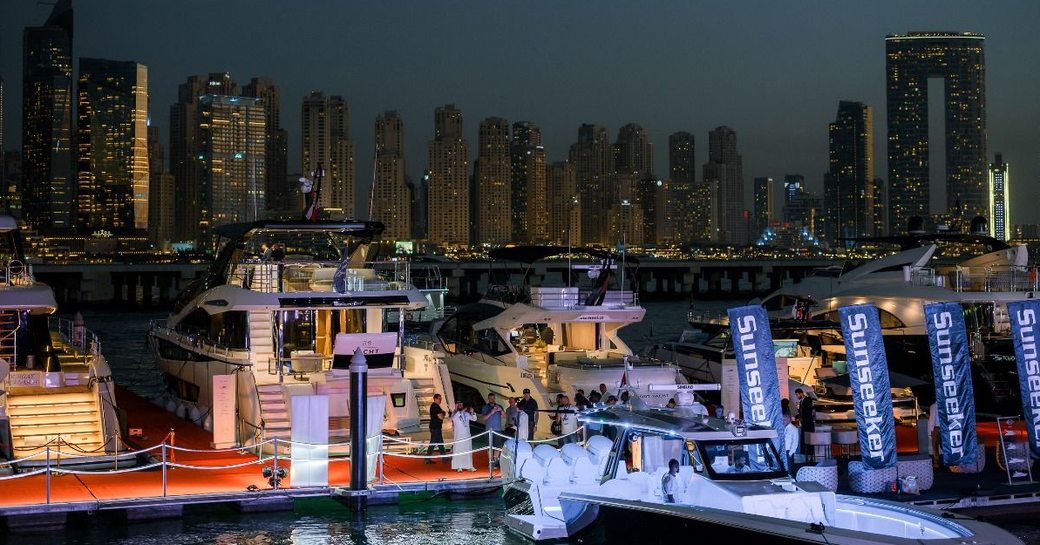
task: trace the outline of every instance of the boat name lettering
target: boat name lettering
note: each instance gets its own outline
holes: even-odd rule
[[[1028,308],[1017,312],[1017,317],[1019,324],[1019,333],[1022,354],[1025,361],[1025,368],[1027,375],[1022,383],[1027,386],[1031,412],[1031,421],[1034,431],[1033,437],[1040,443],[1040,361],[1038,357],[1034,327],[1036,323],[1036,318],[1034,310]],[[1040,447],[1038,443],[1034,448]]]
[[[606,315],[598,314],[584,314],[578,316],[577,319],[579,321],[604,321],[608,319]]]
[[[750,419],[755,424],[768,423],[767,415],[764,400],[765,395],[762,385],[761,373],[759,369],[757,349],[754,333],[757,329],[757,321],[753,315],[746,315],[739,318],[737,322],[742,350],[741,354],[744,365],[744,371],[748,389],[748,397],[751,406]]]
[[[946,410],[946,418],[948,426],[948,433],[947,437],[952,452],[957,455],[964,455],[964,441],[963,434],[965,414],[960,404],[955,371],[954,369],[951,337],[952,317],[951,312],[941,312],[933,317],[936,334],[936,345],[941,368],[941,390],[945,398],[943,402]]]
[[[529,379],[533,379],[534,377],[533,373],[524,371],[520,371],[520,377],[523,378]]]
[[[880,424],[883,418],[878,412],[876,394],[872,381],[872,374],[870,366],[870,358],[865,337],[867,328],[867,316],[863,313],[857,313],[848,317],[848,323],[851,334],[853,350],[852,356],[855,365],[858,388],[862,401],[866,431],[869,456],[879,458],[884,456]]]

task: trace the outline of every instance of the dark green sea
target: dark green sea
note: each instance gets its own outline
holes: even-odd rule
[[[412,499],[396,506],[374,506],[358,520],[343,506],[330,499],[297,500],[294,512],[243,515],[222,506],[205,506],[186,509],[184,517],[178,520],[128,524],[109,514],[78,515],[63,532],[31,535],[0,536],[0,545],[67,544],[71,545],[116,544],[171,545],[204,544],[241,544],[258,545],[289,544],[498,545],[530,543],[505,529],[503,503],[496,494],[479,499],[452,500],[442,497]],[[157,384],[153,375],[157,370],[146,348],[145,337],[149,320],[166,316],[160,312],[94,310],[83,312],[87,326],[98,334],[116,379],[144,393]],[[622,330],[622,337],[637,353],[652,343],[677,339],[686,325],[687,300],[677,302],[647,302],[648,313],[644,322]],[[1022,538],[1026,543],[1040,545],[1040,529],[1034,519],[997,522]],[[611,543],[605,536],[594,534],[572,542],[592,545]],[[714,301],[720,310],[745,303],[741,301]]]

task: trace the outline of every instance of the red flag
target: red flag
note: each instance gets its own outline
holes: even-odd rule
[[[320,215],[320,204],[319,200],[315,197],[312,204],[308,208],[305,213],[305,218],[311,222],[315,222],[319,219]]]

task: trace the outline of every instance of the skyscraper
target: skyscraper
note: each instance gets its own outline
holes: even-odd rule
[[[547,203],[548,207],[549,239],[553,243],[561,245],[580,245],[582,239],[580,231],[581,225],[580,195],[578,191],[576,170],[573,164],[563,161],[552,163],[549,168],[547,177],[548,195]]]
[[[462,135],[462,114],[452,103],[435,109],[435,136],[428,144],[429,179],[427,184],[428,204],[428,239],[435,244],[456,245],[470,245],[470,200],[468,154],[467,145]]]
[[[901,232],[907,228],[907,220],[913,216],[945,211],[965,219],[989,212],[986,191],[986,116],[985,103],[984,36],[972,33],[916,32],[902,35],[890,35],[886,38],[887,86],[889,224],[890,230]],[[930,211],[930,147],[939,143],[929,142],[929,122],[928,109],[930,78],[945,78],[943,99],[945,106],[945,166],[935,165],[939,173],[945,173],[946,210]]]
[[[74,201],[72,144],[73,72],[73,12],[70,0],[58,0],[43,26],[25,28],[23,34],[22,142],[23,208],[24,217],[30,227],[43,232],[67,232],[73,228]]]
[[[175,239],[182,241],[195,241],[199,239],[199,228],[202,217],[198,173],[203,158],[199,153],[198,137],[197,133],[199,100],[203,95],[228,96],[238,95],[238,87],[228,73],[211,73],[207,76],[190,76],[185,83],[178,85],[178,102],[170,106],[170,138],[169,145],[170,169],[175,181]]]
[[[5,151],[4,144],[4,132],[3,125],[4,113],[3,115],[4,107],[4,80],[2,76],[0,76],[0,158]]]
[[[229,223],[254,221],[262,218],[266,207],[266,158],[266,123],[264,106],[261,99],[234,96],[206,95],[199,99],[197,133],[199,160],[198,186],[199,204],[199,224],[197,242],[204,249],[211,243],[210,232],[213,227]]]
[[[413,238],[413,218],[410,212],[413,191],[407,186],[404,152],[404,135],[403,122],[396,111],[387,111],[377,117],[375,123],[375,169],[373,183],[371,189],[370,218],[385,224],[384,237],[388,240]],[[422,208],[426,204],[424,199]]]
[[[684,242],[700,238],[699,234],[695,233],[695,216],[702,212],[705,203],[701,203],[695,200],[695,160],[694,135],[684,131],[674,132],[669,137],[669,169],[670,183],[669,190],[670,196],[673,236],[675,240]]]
[[[490,117],[481,122],[479,131],[478,152],[475,164],[475,212],[476,234],[475,243],[480,244],[503,245],[512,241],[512,173],[509,138],[509,124],[504,118]]]
[[[732,128],[721,126],[709,132],[709,157],[703,168],[705,182],[717,184],[719,241],[731,244],[747,244],[747,221],[744,216],[745,211],[742,169],[742,158],[737,149],[736,135]]]
[[[314,91],[302,101],[302,165],[305,175],[309,176],[321,165],[325,171],[320,196],[322,209],[335,216],[356,217],[355,200],[355,148],[349,134],[349,109],[345,100],[339,96],[326,97],[320,91]]]
[[[631,205],[638,209],[632,212],[633,219],[638,218],[642,225],[639,230],[641,239],[629,238],[632,243],[657,243],[658,222],[657,221],[659,197],[663,189],[663,183],[654,175],[653,158],[653,146],[645,130],[639,124],[629,123],[619,129],[617,139],[614,145],[615,171],[618,175],[614,194],[620,198],[611,197],[610,208],[613,216],[617,216],[620,206],[624,206],[624,199],[631,199]]]
[[[80,234],[88,234],[97,230],[105,230],[118,234],[142,234],[148,229],[149,219],[148,118],[148,67],[136,62],[81,58],[78,86],[77,134],[77,181],[75,226]]]
[[[829,169],[824,182],[824,204],[826,219],[826,237],[833,243],[837,243],[839,238],[870,236],[874,235],[874,172],[872,108],[860,102],[840,101],[835,121],[829,124]]]
[[[164,151],[160,141],[159,130],[156,125],[149,125],[148,131],[149,207],[149,238],[155,245],[163,245],[174,240],[175,211],[171,204],[175,199],[174,177],[166,168]]]
[[[1002,154],[998,152],[995,156],[994,162],[990,164],[988,169],[990,204],[989,203],[990,235],[1000,240],[1007,240],[1011,238],[1010,195],[1009,182],[1010,184],[1009,166],[1003,159]]]
[[[266,193],[268,209],[281,212],[286,215],[302,210],[302,195],[297,189],[296,184],[290,184],[287,161],[288,147],[288,132],[280,126],[280,90],[269,77],[254,77],[242,90],[243,96],[261,99],[265,112],[267,141],[266,158],[267,162],[265,177],[267,181]]]
[[[613,172],[614,165],[608,131],[605,127],[588,124],[582,124],[578,132],[578,141],[569,148],[569,160],[575,167],[580,198],[582,244],[606,244],[609,237],[607,233],[607,205],[610,191],[608,178]]]
[[[775,216],[773,192],[773,179],[768,177],[756,177],[754,180],[754,211],[752,221],[753,232],[749,234],[752,241],[757,240],[759,236],[763,233]]]
[[[542,142],[541,129],[534,124],[526,121],[520,121],[513,124],[510,151],[512,170],[512,194],[513,240],[534,243],[543,242],[548,239],[547,168],[547,157]]]
[[[804,176],[799,174],[784,174],[784,203],[785,205],[790,202],[793,198],[802,193],[806,189]]]
[[[879,236],[888,232],[887,224],[888,226],[887,217],[889,209],[887,203],[887,191],[884,182],[881,178],[875,178],[873,183],[874,197],[874,233]]]

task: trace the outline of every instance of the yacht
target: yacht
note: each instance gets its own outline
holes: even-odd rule
[[[973,362],[973,379],[987,388],[978,388],[977,411],[993,415],[1016,414],[1021,410],[1006,303],[1031,297],[1038,291],[1035,269],[1029,267],[1027,246],[1012,246],[983,234],[919,233],[904,236],[870,238],[863,241],[898,244],[901,251],[853,268],[831,267],[815,270],[799,283],[783,287],[759,301],[769,312],[775,328],[788,331],[790,336],[800,338],[803,347],[820,355],[820,367],[831,367],[831,362],[844,360],[844,349],[838,324],[839,307],[870,302],[877,307],[884,336],[887,358],[892,371],[930,383],[932,375],[923,305],[928,302],[959,301],[964,309]],[[727,319],[720,314],[693,310],[688,314],[691,325],[703,334],[686,334],[679,342],[662,345],[656,356],[676,361],[697,380],[718,380],[716,361],[728,342]],[[932,400],[926,387],[919,392],[921,404],[927,406]]]
[[[561,283],[569,284],[565,276],[579,276],[587,280],[587,286],[492,285],[480,302],[463,306],[447,318],[433,325],[431,342],[434,350],[444,354],[456,400],[479,407],[488,393],[495,393],[500,400],[519,396],[528,389],[541,410],[547,410],[556,407],[556,395],[562,393],[572,398],[580,388],[588,395],[605,385],[609,394],[619,396],[623,390],[640,397],[645,403],[664,405],[670,397],[668,391],[651,389],[651,385],[672,385],[686,382],[675,365],[638,356],[619,338],[620,328],[643,320],[647,310],[640,305],[634,292],[617,288],[616,272],[622,265],[617,254],[597,249],[548,246],[519,246],[493,250],[490,255],[495,260],[526,263],[529,269],[524,278],[530,277],[532,263],[566,255],[593,256],[596,262],[567,266]],[[549,425],[540,425],[536,430],[536,437],[549,437]]]
[[[598,408],[579,415],[579,422],[601,426],[609,436],[595,434],[585,445],[569,444],[557,449],[545,444],[533,448],[524,441],[506,441],[502,457],[506,527],[534,541],[580,537],[594,531],[610,536],[610,541],[670,542],[695,538],[683,536],[710,535],[732,542],[860,544],[867,543],[1012,544],[1023,543],[1005,530],[961,515],[873,498],[840,494],[814,481],[795,481],[785,472],[774,446],[776,430],[690,414],[682,405],[675,409]],[[672,459],[679,463],[672,503],[662,496],[662,480]]]
[[[9,216],[0,216],[0,394],[0,438],[0,455],[20,466],[41,466],[47,463],[59,463],[63,465],[131,462],[132,458],[119,455],[124,451],[111,372],[101,351],[99,339],[85,327],[80,316],[73,320],[56,317],[57,305],[51,288],[37,280],[25,256],[22,236],[15,220]]]
[[[348,410],[350,349],[336,350],[342,337],[362,339],[369,366],[368,394],[385,394],[387,401],[382,428],[389,433],[419,432],[433,394],[449,394],[446,370],[434,354],[425,352],[411,358],[406,353],[404,323],[409,314],[422,312],[429,299],[411,284],[410,262],[401,260],[373,263],[370,258],[384,225],[377,222],[343,221],[261,221],[217,227],[218,251],[210,271],[180,292],[168,319],[151,324],[148,335],[166,379],[171,395],[158,403],[208,429],[213,429],[214,379],[219,376],[234,376],[235,444],[246,445],[291,437],[292,397],[326,393],[329,397],[329,432],[332,439],[349,436]]]

